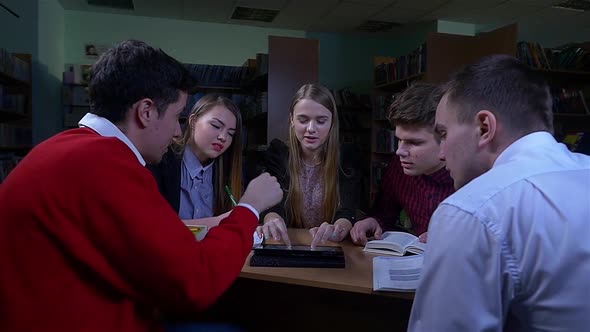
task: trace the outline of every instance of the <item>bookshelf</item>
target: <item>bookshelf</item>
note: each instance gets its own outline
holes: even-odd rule
[[[366,211],[369,203],[367,199],[369,190],[368,177],[370,167],[369,163],[371,150],[370,151],[371,133],[371,107],[370,96],[367,94],[357,94],[352,92],[347,88],[336,90],[331,90],[335,100],[338,112],[339,122],[339,132],[341,151],[341,166],[345,172],[351,176],[351,181],[355,183],[354,189],[358,191],[350,193],[358,203],[359,209]]]
[[[185,113],[180,117],[181,125],[185,123],[193,105],[203,96],[210,93],[220,94],[230,99],[237,105],[241,112],[243,125],[243,139],[245,148],[247,149],[266,144],[267,95],[268,73],[259,70],[264,66],[261,62],[267,55],[257,54],[258,61],[254,59],[249,59],[241,66],[201,65],[189,64],[185,65],[198,84],[189,92],[189,99]]]
[[[534,71],[543,76],[549,85],[553,96],[554,134],[557,140],[561,141],[565,136],[582,132],[590,135],[590,59],[588,55],[590,51],[590,42],[569,44],[556,48],[544,48],[538,43],[521,41],[517,45],[517,55],[520,60],[532,67]]]
[[[516,55],[517,24],[513,24],[492,31],[475,36],[465,36],[431,32],[424,43],[408,54],[396,57],[375,56],[375,82],[372,94],[371,147],[369,182],[369,201],[371,206],[379,192],[384,172],[389,162],[395,155],[397,144],[395,137],[395,129],[386,118],[388,108],[395,96],[415,81],[420,80],[438,83],[446,81],[450,74],[486,55],[495,54],[503,54]]]
[[[10,53],[3,49],[0,49],[0,184],[8,174],[32,147],[32,96],[31,73],[31,54],[17,54]]]
[[[88,91],[88,87],[86,83],[63,83],[62,88],[63,125],[64,129],[76,128],[78,127],[78,123],[83,116],[90,111]]]

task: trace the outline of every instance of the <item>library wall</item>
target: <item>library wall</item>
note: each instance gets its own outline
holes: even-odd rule
[[[89,62],[84,53],[84,44],[89,43],[101,44],[109,46],[126,39],[133,38],[145,41],[164,50],[172,56],[184,63],[193,63],[227,65],[242,65],[246,59],[251,58],[257,53],[268,53],[268,36],[272,35],[292,37],[305,37],[305,32],[296,30],[273,29],[245,26],[167,19],[161,18],[84,12],[67,10],[65,14],[65,63],[74,63],[81,64]]]
[[[395,56],[405,54],[416,48],[425,40],[428,33],[436,31],[436,22],[429,22],[416,25],[411,25],[394,33],[332,33],[308,32],[305,37],[320,40],[320,82],[334,89],[349,88],[356,92],[367,93],[372,88],[373,80],[373,57],[378,54]]]
[[[21,18],[16,17],[4,10],[0,10],[0,36],[0,47],[16,53],[21,53],[36,54],[37,50],[38,5],[36,1],[10,0],[3,0],[2,3],[17,13]]]
[[[558,15],[554,15],[552,9],[541,9],[546,13],[540,12],[535,14],[521,19],[517,21],[501,22],[495,24],[483,25],[478,26],[478,32],[483,32],[493,30],[508,23],[517,23],[518,27],[518,33],[517,40],[532,41],[540,43],[544,47],[556,47],[573,42],[582,42],[590,40],[590,19],[588,19],[588,12],[584,12],[564,10]]]
[[[444,33],[454,34],[458,35],[475,36],[476,34],[477,27],[475,24],[467,23],[457,22],[442,20],[437,20],[437,32]]]
[[[58,0],[40,0],[39,5],[38,34],[38,54],[36,63],[34,67],[35,83],[40,87],[34,94],[33,138],[33,142],[37,143],[55,134],[63,129],[62,122],[61,97],[61,84],[64,60],[64,10]]]
[[[59,83],[56,79],[61,80],[61,72],[63,65],[63,42],[64,35],[59,26],[63,26],[63,9],[58,0],[23,1],[19,0],[1,1],[18,14],[18,19],[4,10],[0,11],[0,31],[9,31],[0,35],[0,46],[15,53],[26,53],[32,55],[32,93],[33,143],[35,144],[55,133],[60,128],[56,126],[61,118],[60,106]]]

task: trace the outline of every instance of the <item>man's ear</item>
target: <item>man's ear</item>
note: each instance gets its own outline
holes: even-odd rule
[[[479,132],[479,140],[478,145],[481,147],[490,144],[496,135],[497,129],[497,122],[495,116],[491,111],[487,110],[481,110],[476,115],[476,119]]]
[[[148,126],[150,122],[154,121],[158,116],[157,108],[155,104],[152,99],[148,98],[143,98],[135,103],[133,106],[133,110],[135,114],[139,124],[143,128]]]

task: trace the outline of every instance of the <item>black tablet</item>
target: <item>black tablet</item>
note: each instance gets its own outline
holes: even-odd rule
[[[285,256],[290,257],[336,257],[343,256],[343,251],[341,247],[329,246],[318,246],[312,249],[310,246],[304,245],[294,245],[290,247],[284,245],[264,244],[262,248],[255,248],[253,252],[257,255]]]
[[[319,246],[313,249],[309,246],[297,245],[289,247],[285,245],[264,244],[263,248],[255,248],[254,253],[251,257],[250,262],[250,266],[269,267],[301,267],[324,268],[345,268],[345,260],[344,253],[341,247],[323,246]]]

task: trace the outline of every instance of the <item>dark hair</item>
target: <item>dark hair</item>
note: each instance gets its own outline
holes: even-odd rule
[[[442,92],[439,86],[431,83],[418,82],[413,84],[402,92],[397,95],[388,110],[388,118],[392,125],[403,125],[419,127],[426,127],[433,128],[437,106],[442,96]]]
[[[514,57],[506,55],[493,55],[485,57],[454,74],[444,87],[444,91],[447,96],[447,101],[460,106],[456,108],[458,121],[463,123],[472,121],[477,113],[482,110],[488,110],[493,112],[497,118],[515,134],[523,135],[540,130],[553,132],[552,100],[549,88],[543,78]]]
[[[90,112],[103,117],[114,123],[118,123],[124,119],[127,112],[134,103],[143,98],[150,98],[155,102],[160,117],[169,104],[177,101],[179,97],[179,91],[187,91],[192,83],[189,74],[184,66],[161,50],[152,47],[143,42],[134,40],[127,40],[110,49],[101,55],[97,62],[92,66],[89,85]]]

